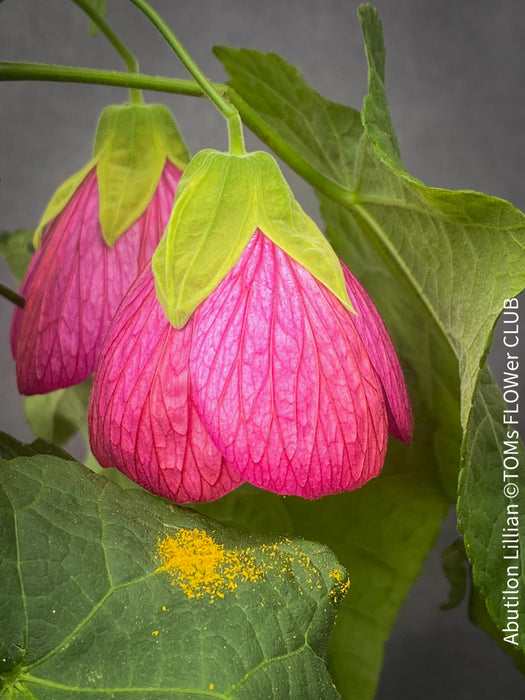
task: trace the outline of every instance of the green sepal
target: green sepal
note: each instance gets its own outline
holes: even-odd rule
[[[182,171],[188,160],[188,151],[179,133],[171,112],[163,105],[125,105],[107,107],[102,113],[96,134],[94,154],[97,161],[97,173],[100,204],[100,220],[104,238],[110,246],[139,218],[149,204],[157,186],[167,158]]]
[[[78,187],[87,175],[96,165],[97,159],[93,158],[82,169],[78,171],[59,186],[47,206],[41,219],[34,232],[33,243],[36,250],[39,247],[43,231],[46,225],[62,211],[69,201]]]
[[[97,129],[94,147],[94,156],[87,165],[64,182],[53,195],[35,231],[34,246],[38,247],[44,227],[63,210],[76,190],[92,168],[97,167],[100,220],[105,241],[112,246],[146,209],[155,191],[167,158],[182,171],[189,160],[188,150],[178,130],[170,110],[163,105],[137,105],[125,104],[109,106],[102,112]]]
[[[346,289],[342,268],[334,251],[314,222],[306,215],[296,201],[275,160],[265,152],[236,155],[204,149],[192,159],[178,186],[174,208],[164,235],[153,257],[153,268],[157,295],[170,322],[177,328],[183,327],[195,309],[217,286],[237,262],[255,230],[259,228],[269,239],[307,269],[335,295],[347,309],[353,311]]]

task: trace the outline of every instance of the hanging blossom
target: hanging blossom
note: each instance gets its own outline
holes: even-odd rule
[[[176,189],[187,155],[170,112],[161,105],[124,105],[107,107],[101,115],[95,141],[94,157],[85,167],[62,185],[51,200],[35,235],[37,249],[19,291],[25,298],[25,308],[15,310],[11,327],[11,345],[16,364],[18,387],[21,394],[44,393],[79,383],[93,373],[104,335],[121,300],[143,266],[149,262],[169,219]]]
[[[274,492],[313,498],[358,488],[379,474],[385,457],[388,431],[405,442],[411,441],[412,418],[401,369],[390,339],[374,304],[349,270],[339,261],[320,232],[299,207],[275,173],[276,163],[263,153],[258,162],[227,161],[205,151],[194,158],[180,184],[172,217],[157,251],[123,300],[104,341],[90,403],[89,425],[92,450],[102,466],[115,466],[147,489],[178,502],[215,500],[244,481]],[[225,243],[224,231],[235,231]],[[249,167],[256,173],[250,184]],[[200,246],[194,245],[200,231]],[[222,188],[217,186],[222,171]]]

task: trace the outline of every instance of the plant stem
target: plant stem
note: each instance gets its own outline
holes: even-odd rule
[[[109,25],[91,6],[86,0],[72,0],[94,23],[113,46],[124,62],[129,73],[139,73],[139,67],[138,60],[134,55],[125,45],[115,33]],[[135,88],[130,88],[130,101],[135,104],[142,104],[143,100],[141,92]]]
[[[349,209],[353,207],[358,200],[356,193],[322,174],[298,153],[289,143],[273,130],[268,125],[234,90],[225,85],[232,103],[237,107],[245,125],[262,141],[267,145],[300,176],[322,195]]]
[[[104,85],[127,88],[134,87],[171,94],[180,94],[196,97],[204,97],[205,93],[195,81],[119,72],[54,65],[8,62],[0,62],[0,81],[49,81]],[[323,195],[348,209],[352,209],[358,200],[356,195],[353,191],[342,186],[318,171],[303,158],[281,137],[264,122],[254,110],[250,107],[227,85],[214,83],[214,89],[218,92],[227,93],[240,114],[245,125],[266,144],[301,177]]]
[[[0,295],[19,307],[23,309],[25,305],[25,298],[7,286],[0,283]]]
[[[230,143],[230,152],[242,155],[245,151],[242,130],[242,123],[238,111],[208,79],[188,53],[181,43],[158,13],[144,0],[130,0],[152,23],[167,42],[171,48],[203,91],[212,101],[227,121]]]
[[[192,80],[175,79],[149,75],[76,67],[63,66],[59,65],[18,62],[0,62],[0,81],[41,81],[77,83],[112,86],[127,88],[137,88],[160,92],[201,97],[206,96],[201,88]],[[226,86],[217,85],[225,90]]]

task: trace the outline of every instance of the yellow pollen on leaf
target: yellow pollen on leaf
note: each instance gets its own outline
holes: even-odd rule
[[[192,530],[180,529],[174,537],[168,535],[157,543],[157,553],[163,564],[155,571],[169,573],[173,585],[178,585],[189,598],[201,598],[208,595],[213,603],[214,597],[223,598],[226,591],[236,590],[239,582],[258,581],[264,574],[257,566],[249,552],[235,549],[228,550],[205,532],[196,528]]]
[[[329,577],[335,580],[337,585],[332,589],[331,596],[335,604],[346,595],[350,587],[350,581],[347,575],[340,569],[336,568],[329,572]]]

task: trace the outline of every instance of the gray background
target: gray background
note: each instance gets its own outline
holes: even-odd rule
[[[525,14],[522,0],[375,0],[383,21],[387,51],[387,91],[404,161],[410,171],[429,185],[480,190],[509,200],[523,210],[525,206],[523,180],[525,149],[524,47]],[[212,79],[224,80],[224,73],[210,52],[212,44],[246,46],[279,53],[299,67],[313,85],[330,98],[359,108],[366,89],[366,66],[354,0],[158,0],[152,3],[183,41],[194,58]],[[421,579],[409,595],[386,649],[385,665],[377,697],[382,700],[500,698],[512,700],[525,696],[525,683],[508,658],[482,632],[468,623],[464,606],[447,613],[437,609],[447,596],[447,586],[439,567],[439,551],[456,537],[453,516],[444,525],[442,536],[426,562]],[[89,159],[97,117],[106,104],[126,100],[126,91],[112,88],[34,83],[5,83],[0,86],[0,229],[34,226],[54,189]],[[0,59],[51,62],[122,70],[120,61],[102,37],[90,39],[83,14],[68,0],[6,0],[0,7]],[[125,0],[109,0],[109,21],[141,59],[141,68],[146,73],[186,77],[180,65],[140,13]],[[202,99],[145,95],[151,102],[161,99],[172,108],[192,153],[203,147],[226,148],[226,131],[220,115]],[[29,439],[16,389],[7,331],[12,308],[0,298],[2,397],[0,404],[0,427],[22,439]],[[305,209],[317,219],[317,205],[309,187],[290,173],[290,182]],[[496,333],[493,366],[500,372],[497,355],[502,343]],[[2,263],[0,280],[15,284]],[[249,136],[248,146],[259,147],[257,140]]]

